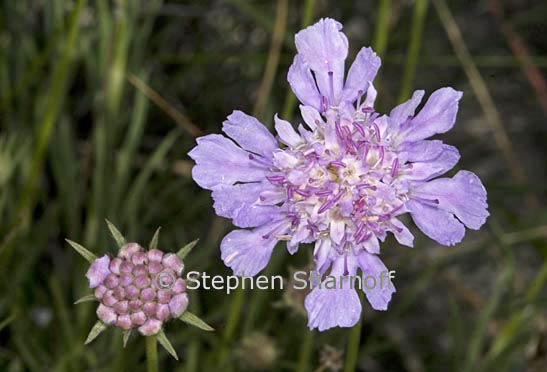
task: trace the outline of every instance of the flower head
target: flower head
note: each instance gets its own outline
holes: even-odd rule
[[[157,334],[166,320],[180,317],[188,305],[188,298],[185,281],[180,277],[184,266],[181,260],[174,253],[165,254],[158,249],[154,249],[147,252],[137,243],[128,243],[119,252],[117,257],[111,259],[106,255],[93,262],[87,274],[90,282],[90,288],[94,288],[94,295],[100,304],[97,310],[97,317],[106,324],[116,326],[125,330],[137,328],[140,333],[146,336]]]
[[[186,282],[181,276],[184,268],[183,259],[196,244],[197,240],[188,244],[177,253],[165,253],[157,249],[159,233],[158,228],[147,251],[137,243],[128,243],[115,226],[107,220],[111,232],[120,249],[115,257],[105,255],[99,258],[79,244],[69,240],[66,241],[91,264],[86,274],[92,294],[84,297],[76,302],[99,301],[96,313],[99,320],[92,329],[87,339],[86,344],[92,341],[110,325],[124,330],[124,347],[132,330],[137,329],[143,336],[154,336],[168,351],[173,357],[178,358],[174,349],[162,330],[165,322],[176,318],[207,331],[214,330],[196,316],[187,311],[189,299],[186,290]]]
[[[216,213],[231,219],[236,226],[244,228],[230,232],[221,243],[222,259],[237,275],[255,275],[265,267],[276,244],[284,240],[290,253],[295,253],[301,243],[314,243],[314,259],[317,272],[344,278],[342,288],[332,289],[316,288],[307,296],[305,304],[309,318],[309,327],[324,330],[335,326],[352,327],[360,318],[361,306],[358,295],[349,283],[360,268],[363,279],[368,276],[381,277],[388,270],[379,258],[380,244],[390,232],[401,245],[413,246],[413,235],[398,218],[408,212],[420,230],[441,245],[454,245],[463,239],[466,227],[478,230],[488,216],[485,189],[477,176],[467,171],[461,171],[451,178],[437,178],[455,166],[460,157],[456,148],[428,138],[452,129],[462,93],[450,88],[441,88],[433,93],[419,112],[415,112],[425,92],[417,90],[410,100],[396,107],[387,115],[378,114],[374,108],[376,92],[372,82],[380,66],[380,58],[369,48],[361,49],[345,77],[344,66],[349,46],[340,24],[332,19],[324,19],[300,32],[295,37],[298,52],[289,70],[288,81],[302,104],[300,110],[306,126],[300,125],[296,131],[288,121],[275,117],[276,139],[258,120],[239,111],[234,111],[223,124],[223,130],[231,139],[215,134],[198,138],[198,145],[189,154],[196,162],[193,172],[194,180],[201,186],[212,191]],[[363,289],[372,307],[377,310],[386,310],[395,288],[391,285]]]

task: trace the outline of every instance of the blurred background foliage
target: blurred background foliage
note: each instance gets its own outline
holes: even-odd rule
[[[192,291],[190,308],[217,329],[209,334],[175,321],[166,330],[182,360],[177,362],[160,352],[161,371],[291,370],[306,371],[545,371],[547,364],[547,260],[546,165],[547,67],[547,3],[537,0],[376,0],[372,1],[118,0],[1,0],[0,13],[0,371],[144,371],[144,340],[134,337],[123,350],[121,332],[109,330],[87,348],[82,344],[95,319],[93,303],[71,304],[86,293],[86,264],[64,241],[65,237],[81,242],[97,254],[113,253],[116,245],[109,237],[103,218],[111,219],[132,240],[147,243],[157,226],[163,226],[159,247],[172,252],[198,236],[202,240],[186,261],[187,269],[229,275],[220,258],[218,244],[231,225],[214,216],[210,195],[193,184],[188,153],[199,135],[220,131],[221,122],[234,108],[257,114],[269,127],[276,112],[298,124],[297,106],[285,78],[294,53],[293,35],[303,26],[328,15],[341,21],[350,40],[350,61],[362,45],[372,45],[384,60],[377,82],[380,111],[387,111],[417,88],[431,91],[447,84],[465,92],[456,127],[442,138],[462,151],[461,167],[478,173],[489,191],[490,219],[481,232],[469,232],[460,246],[441,248],[418,233],[414,250],[398,247],[390,237],[383,247],[383,259],[397,274],[397,290],[388,312],[374,312],[365,303],[361,326],[319,333],[308,331],[302,309],[303,293],[296,291],[239,291],[228,296],[223,291]],[[309,248],[289,259],[280,245],[264,274],[290,276],[293,270],[308,268]]]

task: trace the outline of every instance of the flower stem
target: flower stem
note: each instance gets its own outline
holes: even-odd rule
[[[244,301],[244,297],[245,292],[243,288],[239,287],[234,292],[230,306],[228,317],[219,354],[218,362],[218,366],[222,366],[226,361],[230,353],[230,345],[234,336],[240,321],[241,311]]]
[[[296,372],[304,372],[309,371],[309,362],[311,353],[313,348],[313,344],[314,334],[312,331],[306,330],[304,336],[304,337],[299,354],[297,367]]]
[[[352,372],[356,370],[356,366],[359,352],[361,331],[362,321],[360,320],[350,331],[348,339],[348,343],[346,353],[346,359],[345,363],[344,372]]]
[[[147,368],[147,372],[158,372],[158,364],[157,345],[157,341],[155,336],[149,336],[145,337],[146,341],[146,346]]]

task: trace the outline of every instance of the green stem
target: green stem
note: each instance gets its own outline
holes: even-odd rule
[[[306,330],[299,354],[298,363],[297,367],[296,372],[305,372],[309,370],[309,364],[311,353],[313,348],[313,344],[314,334],[312,331]]]
[[[356,370],[356,366],[359,352],[362,321],[360,320],[350,331],[349,335],[347,348],[346,355],[346,359],[345,363],[344,372],[352,372]]]
[[[157,345],[157,341],[155,336],[145,336],[146,341],[146,345],[147,367],[147,372],[159,372],[158,365]]]
[[[229,313],[224,333],[220,351],[219,353],[218,366],[222,366],[225,362],[230,352],[230,347],[238,325],[240,320],[242,306],[244,302],[244,295],[245,293],[243,288],[239,287],[235,291],[231,301]]]
[[[383,57],[387,48],[388,37],[389,31],[389,25],[391,9],[391,0],[380,0],[379,4],[377,22],[375,30],[375,37],[374,39],[373,48],[377,54],[381,57]]]
[[[417,63],[422,42],[422,38],[425,20],[425,16],[427,12],[427,0],[416,0],[411,30],[410,40],[407,55],[406,63],[404,69],[403,76],[399,98],[399,102],[402,102],[406,100],[410,97],[410,93],[412,89]]]

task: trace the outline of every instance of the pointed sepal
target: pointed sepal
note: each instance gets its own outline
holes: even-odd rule
[[[104,323],[100,321],[97,321],[91,330],[84,344],[85,345],[89,344],[90,343],[100,335],[108,326]]]
[[[81,256],[85,258],[88,262],[92,263],[98,258],[94,254],[81,245],[75,242],[68,239],[64,240],[73,247]]]
[[[182,248],[178,251],[177,255],[181,260],[185,260],[184,259],[188,254],[196,245],[199,241],[199,238],[189,243]]]
[[[131,335],[132,330],[130,329],[123,331],[123,347],[126,348],[128,341]]]
[[[199,328],[206,331],[214,331],[214,329],[202,320],[197,316],[188,311],[186,311],[178,318],[182,321],[186,323]]]
[[[74,303],[75,305],[78,304],[85,302],[93,301],[97,301],[97,299],[94,294],[89,294],[79,299],[75,302]]]
[[[125,238],[117,228],[114,224],[107,219],[105,219],[105,220],[112,235],[112,236],[116,242],[120,249],[127,244],[127,242]]]
[[[158,227],[154,234],[152,239],[149,245],[149,250],[156,249],[158,248],[159,235],[161,228],[162,227]]]
[[[166,350],[166,351],[178,361],[179,359],[177,354],[175,350],[172,345],[163,331],[164,330],[160,330],[160,331],[157,335],[157,340]]]

